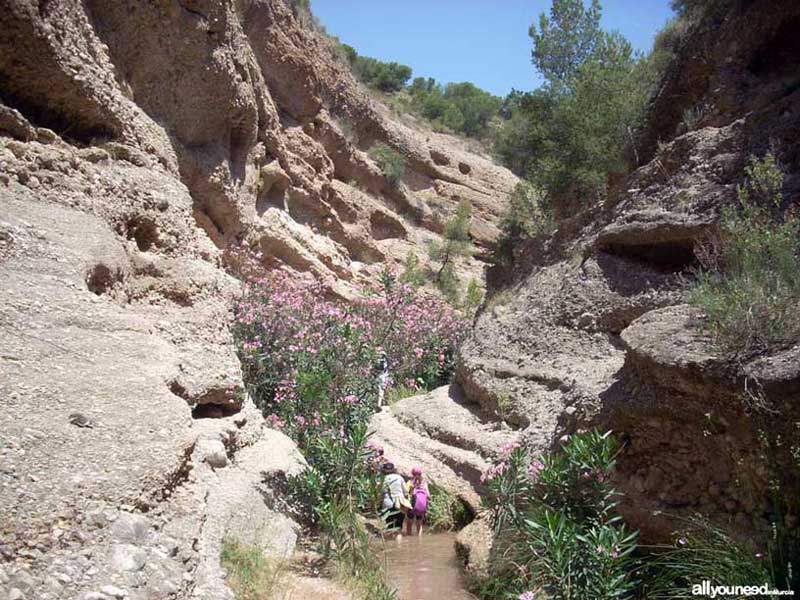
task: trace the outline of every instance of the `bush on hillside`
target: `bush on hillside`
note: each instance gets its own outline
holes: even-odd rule
[[[429,257],[440,265],[433,277],[434,283],[443,295],[454,305],[459,305],[461,298],[461,282],[456,273],[457,263],[463,258],[471,255],[473,251],[473,246],[470,239],[471,215],[471,204],[464,199],[459,204],[453,217],[445,223],[441,241],[432,241],[429,246]]]
[[[745,170],[746,180],[738,189],[738,204],[723,207],[720,235],[708,240],[698,251],[702,266],[688,295],[689,301],[703,309],[708,316],[708,325],[720,343],[730,350],[744,352],[760,351],[774,345],[794,342],[800,335],[800,219],[793,213],[783,211],[783,175],[772,154],[768,153],[763,159],[752,158]]]
[[[405,174],[405,159],[401,153],[387,145],[382,143],[378,143],[371,148],[368,155],[377,163],[383,175],[392,186],[398,186]]]
[[[342,51],[355,76],[367,86],[385,92],[397,92],[404,88],[413,73],[411,67],[394,62],[385,62],[374,58],[359,55],[353,47],[346,44],[341,44]]]
[[[499,264],[506,264],[511,260],[513,248],[524,239],[551,232],[555,226],[552,212],[546,204],[544,195],[529,183],[522,181],[517,184],[509,198],[509,204],[499,223],[500,235],[494,245],[493,252],[493,260]]]
[[[472,137],[483,137],[490,120],[497,116],[502,105],[502,100],[468,82],[458,83],[450,83],[443,87],[432,79],[416,78],[409,87],[412,98],[412,108],[430,122],[435,129],[446,130]]]

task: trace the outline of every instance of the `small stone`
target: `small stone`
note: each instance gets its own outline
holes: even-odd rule
[[[224,468],[227,464],[227,455],[224,444],[218,440],[203,439],[198,442],[197,450],[199,454],[200,459],[214,468]]]
[[[28,180],[27,182],[27,186],[32,189],[36,189],[40,187],[41,184],[39,179],[35,176],[31,176]]]
[[[150,526],[150,521],[142,515],[129,513],[120,513],[118,517],[111,527],[111,532],[115,541],[126,542],[141,542],[145,540]]]
[[[106,585],[101,588],[101,592],[106,595],[115,598],[124,598],[127,592],[115,586],[111,585]]]
[[[18,571],[10,576],[11,587],[16,588],[24,592],[29,591],[35,588],[36,583],[33,577],[25,571]]]
[[[110,561],[112,566],[116,569],[122,571],[138,571],[142,569],[146,562],[146,553],[142,549],[130,544],[117,544],[112,547],[112,552]]]

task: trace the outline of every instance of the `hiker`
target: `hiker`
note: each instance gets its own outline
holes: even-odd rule
[[[382,502],[382,516],[387,525],[390,530],[398,532],[398,540],[402,535],[402,527],[405,515],[410,508],[410,504],[405,493],[406,484],[402,476],[396,472],[394,464],[390,462],[383,464],[383,471],[385,475],[383,483]]]
[[[371,450],[372,454],[369,460],[371,469],[378,475],[384,473],[384,467],[389,461],[385,456],[383,447],[374,442],[371,441],[367,443],[367,447]]]
[[[387,353],[381,350],[379,362],[377,366],[378,372],[378,402],[377,404],[378,410],[382,410],[386,388],[389,380],[389,371]]]
[[[422,535],[423,522],[426,516],[430,495],[429,488],[422,475],[422,471],[420,467],[416,466],[411,469],[412,476],[406,484],[406,488],[411,499],[411,509],[407,512],[405,520],[407,535],[412,535],[412,526],[414,522],[417,524],[417,536]]]

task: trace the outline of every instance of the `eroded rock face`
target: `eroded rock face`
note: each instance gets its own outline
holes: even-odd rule
[[[110,156],[145,165],[158,165],[179,176],[191,195],[195,220],[219,247],[241,242],[263,249],[265,264],[311,272],[341,291],[373,276],[381,261],[401,260],[414,248],[425,261],[425,246],[461,199],[471,200],[475,215],[472,237],[483,247],[498,233],[494,222],[517,179],[506,170],[464,150],[447,136],[415,130],[392,121],[389,114],[360,90],[326,38],[311,29],[303,28],[283,0],[253,0],[241,3],[220,0],[197,3],[66,2],[43,5],[9,0],[0,45],[0,74],[5,100],[3,128],[24,141],[39,135],[24,122],[49,127],[73,142],[93,146],[102,145]],[[399,187],[391,186],[365,152],[376,143],[388,143],[406,155],[407,175]],[[358,202],[359,188],[366,191],[372,203]],[[464,269],[480,277],[479,268]]]
[[[282,557],[293,551],[296,525],[274,509],[266,475],[303,468],[292,443],[267,429],[246,398],[228,324],[231,302],[240,284],[223,269],[227,249],[243,244],[262,253],[263,266],[313,274],[343,297],[412,250],[426,261],[425,248],[463,197],[473,202],[475,243],[483,248],[496,233],[495,219],[517,179],[446,137],[400,125],[361,91],[319,32],[304,28],[283,0],[129,2],[0,0],[0,327],[2,331],[0,503],[4,508],[0,547],[0,583],[11,596],[44,598],[230,598],[219,562],[220,541],[228,535]],[[407,157],[407,176],[398,188],[389,184],[367,152],[378,141],[400,149]],[[480,277],[480,263],[474,259],[462,270]]]
[[[790,206],[800,202],[800,165],[794,140],[800,130],[800,92],[782,85],[781,78],[798,76],[797,62],[780,49],[797,48],[785,32],[799,23],[800,4],[763,0],[727,11],[689,34],[689,41],[652,105],[644,140],[647,161],[611,191],[605,203],[561,223],[558,233],[546,240],[533,240],[516,249],[514,270],[494,278],[507,286],[493,289],[459,358],[458,379],[468,397],[494,414],[501,414],[535,450],[551,450],[562,436],[593,426],[615,430],[629,442],[619,461],[618,485],[627,495],[623,513],[647,540],[666,540],[676,525],[669,517],[699,512],[734,526],[751,540],[765,536],[770,507],[767,501],[767,468],[758,453],[757,427],[748,408],[745,381],[781,408],[781,436],[790,436],[798,415],[797,347],[753,361],[720,354],[702,325],[702,314],[682,304],[682,282],[698,264],[694,249],[715,229],[721,207],[734,201],[749,155],[762,155],[772,146],[786,174],[784,193]],[[704,114],[691,131],[679,122],[684,107],[701,106]]]

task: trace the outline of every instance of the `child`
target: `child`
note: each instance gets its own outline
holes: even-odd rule
[[[412,468],[412,477],[406,484],[408,493],[411,499],[411,504],[412,508],[407,512],[405,522],[407,535],[412,535],[412,524],[416,521],[418,537],[422,534],[423,522],[426,515],[430,496],[428,487],[422,476],[422,471],[420,467],[416,466]]]

